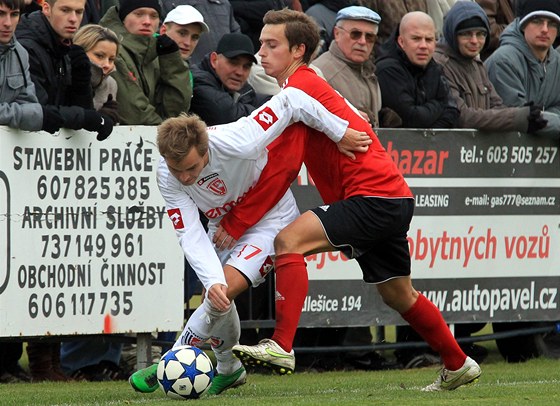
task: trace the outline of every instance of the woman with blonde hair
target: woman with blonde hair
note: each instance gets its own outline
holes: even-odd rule
[[[73,43],[83,48],[91,63],[91,84],[93,92],[94,109],[110,116],[114,123],[119,122],[116,99],[117,91],[117,82],[110,75],[115,69],[115,62],[120,44],[118,36],[111,30],[96,24],[86,24],[78,30],[73,39]],[[122,344],[114,341],[97,338],[85,338],[80,340],[63,342],[60,355],[62,370],[76,380],[96,381],[123,380],[127,378],[119,366],[122,352]]]
[[[115,123],[120,122],[117,112],[117,104],[116,100],[117,90],[117,82],[110,75],[115,69],[115,60],[117,56],[120,43],[119,39],[115,32],[108,28],[95,24],[87,24],[79,29],[73,39],[73,44],[83,47],[91,63],[91,81],[94,97],[94,109],[108,115],[112,118]]]

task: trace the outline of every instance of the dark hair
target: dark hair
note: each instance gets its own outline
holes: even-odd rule
[[[263,23],[274,25],[285,24],[285,34],[290,48],[301,45],[305,45],[305,51],[302,60],[305,64],[309,64],[318,46],[320,39],[319,28],[313,19],[304,13],[284,8],[281,10],[271,10],[266,13],[263,19]]]
[[[0,5],[3,5],[7,7],[12,10],[23,10],[25,6],[24,0],[0,0]]]

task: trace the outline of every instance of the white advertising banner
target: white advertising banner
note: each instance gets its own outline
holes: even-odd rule
[[[0,336],[26,336],[60,334],[86,334],[167,331],[179,330],[183,323],[183,257],[156,183],[156,169],[159,156],[155,142],[156,127],[115,127],[110,138],[102,142],[96,141],[95,134],[84,131],[62,131],[57,134],[23,132],[0,126]]]

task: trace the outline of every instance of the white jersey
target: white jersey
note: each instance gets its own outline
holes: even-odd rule
[[[208,128],[209,138],[209,162],[193,185],[184,186],[171,174],[164,159],[160,160],[157,174],[159,189],[165,201],[168,214],[173,223],[185,256],[206,289],[217,283],[226,284],[222,265],[228,261],[223,252],[217,255],[211,240],[221,218],[243,199],[244,195],[254,186],[267,162],[267,146],[283,132],[285,128],[294,122],[299,121],[324,133],[336,143],[341,140],[349,123],[330,113],[317,101],[298,89],[289,88],[274,97],[248,117],[244,117],[233,123]],[[272,245],[275,234],[299,215],[293,194],[289,190],[278,203],[257,224],[245,233],[251,236],[251,230],[260,228],[266,231],[267,241],[259,257],[274,254]],[[198,208],[209,218],[209,231],[207,236],[199,219]],[[270,233],[270,229],[276,229],[276,233]],[[243,266],[236,262],[236,267]],[[238,247],[234,252],[240,253]]]

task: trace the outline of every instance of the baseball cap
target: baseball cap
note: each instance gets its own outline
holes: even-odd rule
[[[181,25],[186,25],[194,23],[198,23],[201,27],[203,32],[209,32],[209,27],[204,21],[203,16],[197,9],[190,5],[179,5],[170,11],[165,18],[164,23],[173,23]]]
[[[221,54],[228,58],[234,58],[240,55],[246,55],[250,56],[253,62],[258,63],[254,55],[254,49],[253,44],[251,40],[247,35],[239,33],[230,33],[222,36],[222,37],[218,43],[216,51],[217,54]]]
[[[362,20],[370,22],[378,25],[381,21],[381,17],[374,11],[366,7],[362,6],[350,6],[339,10],[336,16],[335,23],[336,23],[340,20]]]

